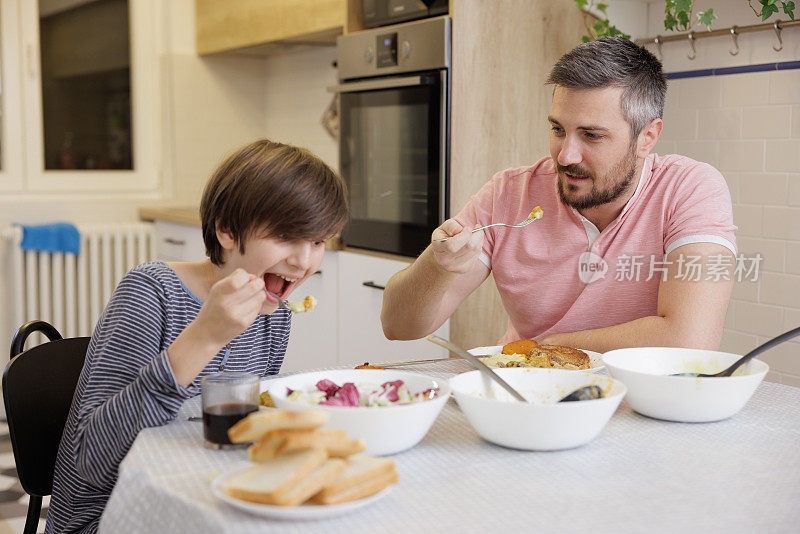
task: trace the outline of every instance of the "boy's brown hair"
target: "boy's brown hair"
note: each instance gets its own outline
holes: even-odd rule
[[[200,207],[203,237],[207,253],[214,265],[222,265],[225,261],[223,249],[216,235],[217,227],[228,230],[237,243],[241,253],[245,252],[244,242],[249,236],[274,237],[288,240],[301,239],[325,239],[341,231],[348,218],[346,187],[339,175],[320,159],[308,150],[262,138],[240,149],[230,156],[215,172],[205,188]]]

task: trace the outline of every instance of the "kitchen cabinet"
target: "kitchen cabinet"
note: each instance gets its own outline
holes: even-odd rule
[[[322,263],[317,273],[308,278],[293,294],[289,299],[297,300],[311,294],[319,302],[313,311],[293,314],[290,339],[281,372],[292,372],[317,368],[335,366],[338,362],[338,280],[338,257],[336,252],[326,252]]]
[[[202,55],[234,51],[256,54],[271,50],[270,44],[334,44],[337,36],[343,32],[346,16],[346,0],[238,0],[234,2],[227,0],[195,0],[196,20],[196,49],[198,54]]]
[[[154,232],[156,259],[169,262],[203,261],[206,257],[204,242],[202,238],[202,233],[199,227],[160,220],[154,222]]]
[[[389,341],[383,335],[380,317],[383,294],[382,288],[395,273],[409,266],[409,262],[352,252],[342,251],[338,253],[339,283],[339,310],[338,329],[339,333],[338,360],[339,365],[351,365],[369,362],[385,362],[447,357],[447,351],[425,340],[405,341]],[[449,320],[435,332],[445,338],[449,338]]]

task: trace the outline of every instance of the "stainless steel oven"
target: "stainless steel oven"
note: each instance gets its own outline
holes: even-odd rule
[[[348,186],[351,219],[341,235],[345,246],[381,251],[406,256],[417,256],[430,241],[430,234],[448,215],[449,180],[450,18],[442,17],[345,35],[337,41],[339,84],[330,89],[339,94],[340,171]]]

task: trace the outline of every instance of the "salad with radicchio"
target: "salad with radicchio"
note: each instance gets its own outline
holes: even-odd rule
[[[430,388],[412,395],[403,380],[388,381],[380,385],[364,382],[357,384],[349,381],[340,386],[330,380],[325,379],[318,382],[315,390],[309,391],[287,389],[287,399],[294,401],[312,405],[343,406],[355,407],[357,406],[372,407],[402,405],[420,402],[434,398],[439,388]]]

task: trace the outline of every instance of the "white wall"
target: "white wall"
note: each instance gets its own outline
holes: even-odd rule
[[[742,354],[781,332],[800,325],[800,70],[780,71],[670,80],[664,119],[664,131],[655,151],[659,153],[680,153],[712,164],[722,172],[728,182],[734,204],[734,222],[738,225],[737,237],[740,253],[759,253],[764,257],[758,281],[737,282],[727,314],[722,349]],[[740,53],[735,57],[728,53],[733,44],[729,36],[696,40],[697,58],[691,62],[686,56],[689,50],[688,42],[663,44],[663,64],[666,72],[800,60],[800,28],[783,30],[784,50],[776,53],[771,47],[778,42],[773,32],[753,33],[739,36]],[[800,342],[790,342],[772,349],[763,356],[772,368],[769,379],[800,387]],[[698,0],[696,9],[714,8],[718,15],[714,28],[760,23],[744,1],[717,0],[709,1]],[[663,34],[663,2],[650,2],[648,35]]]

